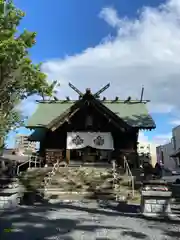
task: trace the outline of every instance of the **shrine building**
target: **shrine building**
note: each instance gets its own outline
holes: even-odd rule
[[[86,89],[85,93],[80,92],[76,87],[71,84],[68,85],[79,94],[79,100],[72,100],[68,97],[64,100],[38,101],[38,107],[34,114],[29,119],[26,127],[34,131],[29,137],[30,141],[40,142],[40,146],[39,153],[43,160],[44,164],[51,165],[56,162],[58,158],[65,161],[69,164],[74,161],[83,162],[109,162],[113,159],[116,159],[120,163],[123,156],[126,155],[131,163],[130,165],[136,167],[139,165],[137,151],[138,141],[138,137],[140,130],[150,130],[155,129],[156,125],[152,118],[148,112],[147,107],[148,100],[143,100],[143,88],[140,100],[133,100],[129,97],[125,100],[121,100],[117,97],[112,100],[107,100],[105,97],[100,100],[100,94],[108,88],[110,84],[107,85],[96,93],[92,93],[90,89]]]

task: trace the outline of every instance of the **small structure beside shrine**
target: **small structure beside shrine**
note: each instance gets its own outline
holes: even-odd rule
[[[65,160],[69,165],[72,162],[82,162],[80,163],[93,162],[110,163],[112,159],[116,159],[119,164],[123,166],[123,157],[126,156],[130,167],[139,167],[137,150],[138,140],[138,135],[140,130],[151,130],[155,128],[155,123],[148,112],[146,105],[148,101],[143,99],[143,88],[140,100],[132,100],[130,97],[126,100],[122,100],[117,97],[111,100],[107,100],[106,98],[100,99],[100,94],[106,90],[111,85],[108,84],[96,93],[92,93],[90,89],[86,89],[84,94],[71,84],[68,85],[79,94],[79,100],[72,100],[68,98],[64,100],[38,101],[38,107],[35,113],[30,118],[26,127],[35,131],[29,136],[29,140],[39,142],[40,146],[39,153],[43,160],[44,164],[51,165],[59,159],[60,161]]]

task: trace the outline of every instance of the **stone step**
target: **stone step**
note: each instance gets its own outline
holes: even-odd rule
[[[77,195],[68,194],[64,195],[56,196],[55,198],[52,196],[46,197],[46,199],[50,202],[54,200],[58,201],[59,200],[67,200],[74,201],[72,200],[78,201],[89,200],[93,201],[91,200],[114,200],[116,199],[115,195],[103,195],[99,196],[87,195],[79,195],[79,194]]]
[[[104,166],[100,167],[88,166],[82,165],[84,166],[80,165],[82,166],[78,165],[69,165],[67,166],[59,166],[60,169],[64,169],[62,168],[67,169],[86,169],[98,171],[103,171],[104,170],[108,171],[112,171],[112,168],[106,167],[102,167]]]
[[[118,194],[123,193],[123,194],[131,192],[131,190],[127,190],[119,189],[117,190],[113,188],[96,189],[90,188],[81,188],[83,189],[75,188],[63,188],[49,187],[49,186],[44,188],[47,190],[45,190],[46,192],[57,193],[64,193],[69,192],[74,193],[72,192],[76,193],[74,192],[83,193],[90,193],[95,192],[100,194],[104,194],[105,192],[105,194],[118,193]],[[39,189],[39,191],[43,191],[45,189],[41,188],[43,189]]]
[[[79,184],[77,185],[81,184],[82,186],[82,184],[89,185],[93,184],[94,186],[94,184],[101,185],[104,183],[105,184],[112,184],[114,183],[113,179],[93,179],[95,180],[89,179],[82,179],[75,177],[68,178],[64,177],[60,178],[52,177],[51,180],[52,180],[52,184],[63,184],[72,183],[72,181],[75,185]]]
[[[48,199],[70,199],[68,200],[73,199],[84,199],[82,198],[91,199],[107,199],[111,200],[115,199],[115,194],[113,193],[105,193],[101,194],[92,192],[86,192],[82,193],[76,192],[62,192],[64,193],[55,192],[57,193],[53,192],[48,192],[45,194],[45,198]]]
[[[65,191],[69,190],[73,191],[71,190],[78,191],[87,191],[85,190],[92,191],[107,191],[111,190],[109,191],[113,190],[114,192],[114,188],[112,187],[108,187],[92,186],[75,186],[71,185],[61,186],[54,185],[50,185],[45,188],[52,189],[63,189]]]
[[[101,194],[114,194],[114,190],[112,189],[103,190],[99,191],[94,189],[92,190],[85,189],[81,191],[77,190],[78,191],[73,190],[69,190],[69,191],[63,189],[51,188],[45,188],[48,190],[44,190],[49,193],[61,193],[59,194],[63,193],[61,194],[66,193],[77,193],[82,194],[91,193],[95,192]],[[39,191],[41,191],[45,189],[39,189]]]
[[[104,176],[102,177],[106,176],[110,176],[113,174],[111,173],[103,172],[105,173],[93,171],[88,170],[90,171],[83,170],[79,170],[75,171],[71,169],[71,170],[66,171],[62,170],[63,171],[58,171],[57,170],[56,175],[60,176],[63,175],[74,175],[74,176],[79,174],[81,176],[91,176],[91,178],[93,174],[95,177],[98,176]]]
[[[76,165],[86,167],[101,168],[112,168],[112,164],[110,164],[106,162],[87,162],[83,163],[82,161],[72,161],[71,159],[69,166],[74,166]]]

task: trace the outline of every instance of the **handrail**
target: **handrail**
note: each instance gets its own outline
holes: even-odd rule
[[[29,162],[29,160],[27,160],[27,161],[20,164],[17,168],[17,174],[19,177],[19,172],[20,172],[19,168],[25,164]]]
[[[38,160],[38,156],[34,156],[33,157],[35,157],[35,160],[32,160],[32,154],[31,156],[28,156],[28,160],[20,164],[17,169],[17,175],[19,175],[20,171],[20,167],[28,163],[29,163],[29,168],[31,168],[31,163],[35,163],[35,167],[36,167],[38,162],[41,166],[41,160]]]
[[[132,191],[132,196],[134,197],[135,188],[134,184],[135,186],[134,181],[134,177],[132,173],[127,160],[125,156],[124,157],[124,167],[127,174],[131,179]]]
[[[37,167],[37,163],[39,163],[41,168],[41,164],[42,161],[40,157],[38,156],[31,155],[29,161],[29,168],[31,168],[31,163],[35,163],[35,169]],[[35,157],[35,161],[34,159]]]

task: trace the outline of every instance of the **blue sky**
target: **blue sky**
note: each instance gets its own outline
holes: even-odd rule
[[[103,21],[98,18],[98,15],[103,7],[114,7],[120,16],[125,17],[135,18],[139,9],[147,5],[152,6],[156,6],[164,1],[158,0],[106,0],[91,1],[87,0],[54,0],[52,5],[52,1],[44,0],[34,0],[28,1],[16,0],[15,3],[18,7],[26,12],[26,16],[21,23],[20,30],[25,28],[37,32],[37,44],[31,51],[31,55],[34,61],[44,61],[53,58],[62,58],[66,55],[73,55],[79,53],[87,48],[96,46],[101,40],[109,34],[115,35],[117,33]]]
[[[67,82],[71,81],[80,88],[90,87],[96,89],[110,81],[112,88],[107,94],[112,97],[126,93],[139,97],[139,93],[142,85],[145,85],[145,95],[152,100],[150,110],[157,124],[157,129],[152,132],[146,132],[145,134],[150,140],[154,138],[162,140],[168,136],[174,124],[179,123],[178,106],[171,99],[171,94],[167,93],[168,101],[164,100],[164,91],[168,88],[172,76],[180,76],[179,72],[175,67],[174,59],[168,58],[169,62],[164,62],[163,52],[171,51],[174,55],[176,51],[176,42],[173,46],[169,46],[161,37],[160,30],[163,37],[165,27],[170,30],[170,34],[177,33],[176,28],[176,19],[160,8],[157,7],[164,3],[173,15],[178,1],[173,0],[168,2],[157,0],[100,0],[96,1],[82,0],[56,0],[52,1],[42,0],[33,0],[29,1],[15,0],[15,5],[26,12],[26,16],[21,23],[19,30],[25,29],[37,32],[37,43],[30,51],[31,58],[35,62],[45,62],[43,69],[48,75],[50,79],[58,79],[62,86],[60,90],[60,96],[72,95],[73,93],[67,89]],[[172,68],[166,72],[166,81],[163,85],[161,81],[155,79],[165,79],[162,75],[163,69],[167,69],[166,64]],[[29,103],[28,116],[34,111],[34,99]],[[9,146],[13,146],[13,137],[16,133],[11,133],[7,142]],[[106,67],[106,62],[112,68],[104,78],[103,72]],[[92,66],[96,55],[99,60],[95,66]],[[164,17],[166,13],[167,26],[163,27]],[[88,71],[91,67],[92,78],[89,77]],[[155,43],[159,43],[160,48],[155,49]],[[26,104],[21,107],[26,112],[27,106]],[[101,78],[98,84],[96,78]],[[20,132],[27,132],[24,128]],[[159,50],[159,55],[155,55]],[[163,87],[161,92],[161,83]],[[113,51],[116,55],[114,58]],[[111,58],[107,57],[112,54]],[[135,59],[132,64],[133,57]]]

